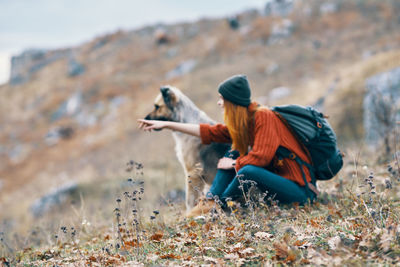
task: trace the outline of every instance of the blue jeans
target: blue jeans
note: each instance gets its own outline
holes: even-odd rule
[[[259,190],[265,192],[275,200],[279,200],[280,203],[291,203],[296,202],[300,204],[307,204],[309,197],[311,201],[316,197],[314,193],[310,192],[311,196],[307,196],[307,190],[305,186],[301,186],[297,183],[280,176],[264,168],[252,165],[243,166],[236,175],[235,169],[228,170],[218,169],[212,185],[207,195],[208,199],[217,196],[224,205],[227,198],[234,200],[243,196],[243,192],[247,192],[252,183],[255,183]],[[223,156],[235,159],[239,156],[238,151],[229,151]],[[242,180],[242,189],[241,186],[241,182]]]

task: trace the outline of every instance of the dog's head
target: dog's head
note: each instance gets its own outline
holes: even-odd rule
[[[151,120],[176,121],[178,121],[177,114],[176,110],[178,105],[179,100],[178,91],[176,88],[169,86],[164,86],[160,88],[160,94],[156,97],[154,105],[154,109],[144,119]]]

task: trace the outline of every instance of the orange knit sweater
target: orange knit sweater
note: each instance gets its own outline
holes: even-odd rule
[[[303,150],[300,144],[288,129],[274,113],[269,108],[257,110],[254,117],[254,124],[249,129],[251,149],[246,155],[237,158],[236,163],[236,171],[238,171],[244,166],[249,164],[266,168],[281,176],[298,183],[301,187],[305,185],[300,167],[294,160],[285,158],[280,162],[275,155],[276,151],[280,145],[285,147],[294,153],[308,163],[312,162]],[[210,144],[211,142],[228,143],[232,143],[229,132],[226,126],[221,124],[212,125],[204,124],[200,124],[200,134],[203,144]],[[254,112],[258,105],[254,101],[249,107],[249,112]],[[311,183],[311,178],[308,169],[304,166],[307,181]]]

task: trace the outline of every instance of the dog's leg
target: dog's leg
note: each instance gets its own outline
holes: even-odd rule
[[[192,172],[188,174],[188,176],[186,180],[186,205],[187,211],[191,210],[197,203],[199,199],[204,193],[204,182],[203,178],[200,173],[196,172]]]

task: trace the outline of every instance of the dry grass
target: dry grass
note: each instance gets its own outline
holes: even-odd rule
[[[339,175],[331,181],[318,183],[323,193],[314,205],[298,206],[283,206],[274,201],[259,200],[257,204],[249,201],[245,203],[231,203],[228,213],[216,213],[194,219],[185,219],[182,214],[183,205],[172,204],[167,207],[161,206],[147,206],[148,200],[145,196],[153,193],[154,185],[142,184],[141,168],[137,168],[128,176],[134,179],[125,181],[122,186],[99,185],[96,190],[89,184],[81,188],[85,194],[91,193],[91,201],[70,206],[75,216],[51,223],[47,222],[47,230],[43,226],[31,229],[30,243],[26,243],[24,249],[15,251],[11,254],[8,248],[12,249],[9,235],[3,235],[1,260],[5,263],[20,265],[36,265],[55,264],[63,266],[68,264],[109,266],[114,265],[198,265],[202,264],[235,265],[285,264],[304,265],[373,265],[378,264],[391,265],[396,263],[400,256],[399,194],[400,182],[398,171],[398,165],[375,167],[365,165],[363,160],[358,158],[354,163],[349,161]],[[103,209],[98,209],[97,201],[101,202]],[[61,212],[68,212],[69,208],[65,208]]]

